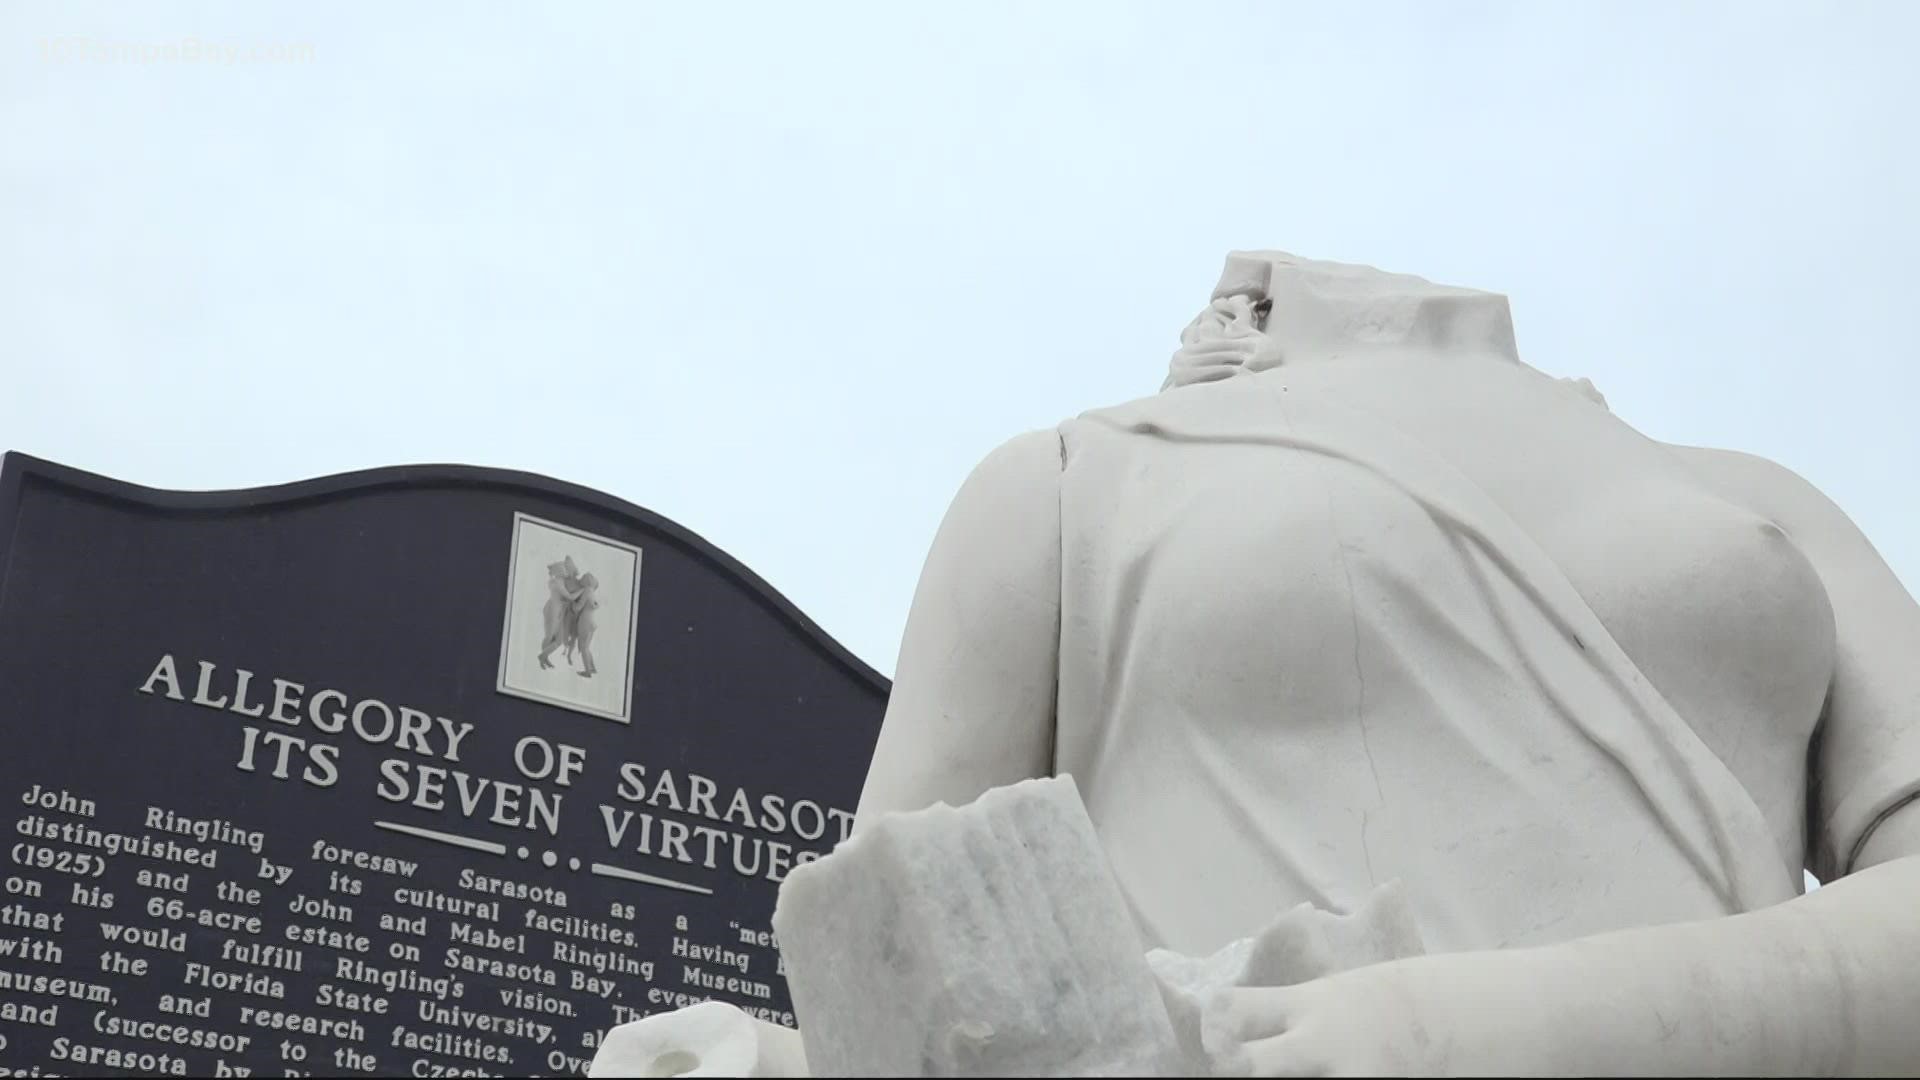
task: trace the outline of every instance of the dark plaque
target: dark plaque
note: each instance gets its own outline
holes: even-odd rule
[[[889,686],[738,563],[670,521],[586,489],[524,474],[456,467],[397,467],[249,492],[205,494],[145,490],[15,454],[0,469],[0,790],[10,808],[0,895],[0,1074],[379,1075],[583,1074],[608,1026],[706,999],[730,1001],[771,1022],[794,1023],[770,917],[779,881],[844,838],[878,730]]]

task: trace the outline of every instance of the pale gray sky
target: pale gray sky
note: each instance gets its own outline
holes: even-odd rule
[[[1227,249],[1274,246],[1509,293],[1525,359],[1552,374],[1591,376],[1618,413],[1655,438],[1757,451],[1798,469],[1847,509],[1910,585],[1920,584],[1915,296],[1919,4],[1885,3],[920,4],[12,3],[0,21],[0,445],[144,484],[182,488],[245,487],[393,463],[447,461],[528,469],[600,488],[678,520],[745,561],[862,657],[889,673],[912,588],[937,521],[967,469],[1006,436],[1157,389],[1178,331],[1205,300]]]

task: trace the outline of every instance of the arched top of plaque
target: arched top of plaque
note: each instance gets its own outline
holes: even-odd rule
[[[623,520],[636,529],[674,545],[726,577],[873,691],[884,696],[890,688],[889,680],[830,635],[770,583],[716,545],[673,520],[604,492],[539,474],[508,469],[452,464],[411,464],[352,471],[274,485],[226,490],[179,490],[148,487],[77,469],[16,451],[8,451],[0,473],[0,556],[8,550],[21,487],[30,478],[37,478],[79,494],[168,514],[228,515],[295,507],[393,491],[487,491],[509,495],[522,494],[574,505],[595,515]]]

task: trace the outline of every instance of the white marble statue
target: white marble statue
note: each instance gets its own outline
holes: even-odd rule
[[[1653,442],[1610,413],[1592,386],[1548,377],[1519,361],[1504,297],[1366,269],[1260,252],[1232,255],[1212,300],[1187,329],[1162,392],[1011,440],[984,459],[955,498],[929,557],[903,640],[891,702],[854,826],[1043,775],[1074,777],[1144,946],[1199,958],[1257,933],[1288,908],[1352,911],[1396,879],[1426,951],[1275,986],[1230,989],[1212,1016],[1233,1068],[1254,1074],[1870,1074],[1920,1071],[1920,652],[1920,608],[1842,512],[1791,471],[1753,456]],[[805,1069],[797,1038],[764,1032],[754,1067],[769,1075]],[[664,1047],[681,1021],[671,1013],[619,1030],[606,1051],[641,1035]],[[1803,866],[1827,884],[1802,896]]]

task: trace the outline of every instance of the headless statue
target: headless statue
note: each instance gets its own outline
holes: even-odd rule
[[[990,454],[961,487],[936,538],[909,616],[888,711],[854,826],[1043,775],[1074,776],[1144,944],[1197,958],[1250,936],[1296,905],[1351,912],[1394,881],[1427,950],[1286,985],[1232,990],[1216,1018],[1252,1074],[1880,1074],[1920,1067],[1920,608],[1845,515],[1791,471],[1749,455],[1655,443],[1612,415],[1589,385],[1550,378],[1519,361],[1504,297],[1372,270],[1261,252],[1232,255],[1209,304],[1186,330],[1161,393],[1014,438]],[[754,1069],[771,1076],[805,1069],[791,1032],[761,1030]],[[1801,896],[1803,867],[1827,884]]]

